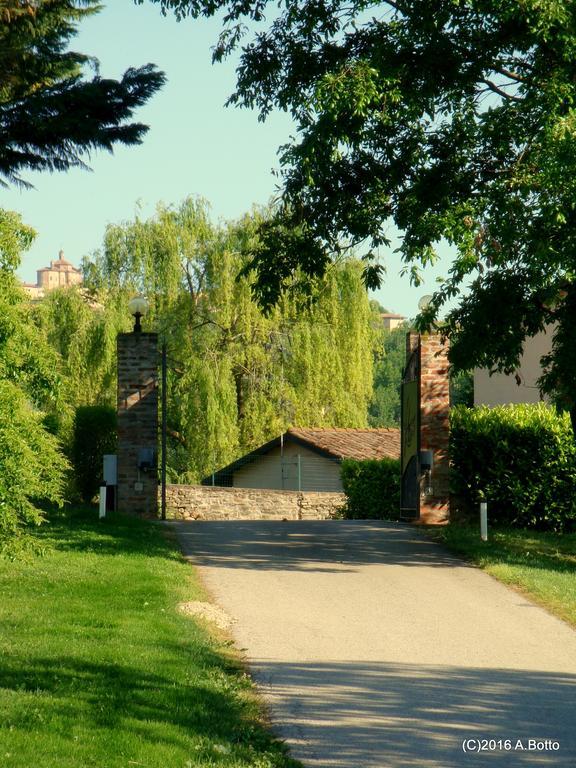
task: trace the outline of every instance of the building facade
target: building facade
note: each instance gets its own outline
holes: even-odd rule
[[[23,286],[27,294],[33,299],[40,299],[49,292],[55,289],[82,284],[82,275],[81,270],[75,267],[68,261],[64,259],[64,251],[60,250],[57,260],[52,260],[49,267],[42,268],[37,271],[37,280],[36,284],[23,283]]]
[[[485,405],[492,406],[523,403],[537,403],[542,400],[537,383],[538,378],[542,375],[541,357],[551,351],[554,325],[549,325],[546,330],[526,339],[524,345],[519,367],[514,374],[508,375],[500,373],[495,373],[491,376],[488,369],[474,369],[474,405]]]
[[[398,314],[390,313],[380,313],[380,318],[382,322],[384,329],[390,331],[402,325],[407,319],[406,317]]]

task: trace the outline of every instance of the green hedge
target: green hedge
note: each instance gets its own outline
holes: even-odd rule
[[[72,458],[75,485],[83,501],[89,504],[98,492],[103,472],[103,455],[116,453],[117,442],[116,427],[117,421],[115,408],[105,406],[83,406],[76,409],[73,431]]]
[[[471,409],[459,406],[451,410],[451,426],[452,488],[466,512],[477,514],[478,503],[484,497],[488,504],[488,519],[497,524],[563,532],[576,531],[576,445],[568,414],[559,415],[550,406],[522,404],[489,408],[485,406]]]
[[[342,462],[341,469],[341,477],[343,488],[347,498],[346,504],[343,510],[343,517],[350,519],[398,519],[400,500],[400,460],[391,459],[359,461],[348,459]]]

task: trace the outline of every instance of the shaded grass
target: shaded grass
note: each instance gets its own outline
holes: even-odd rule
[[[176,610],[180,601],[207,599],[192,570],[155,524],[115,516],[99,523],[93,513],[55,519],[36,534],[45,554],[15,561],[0,560],[0,760],[1,766],[57,768],[121,767],[188,768],[195,766],[226,766],[230,768],[288,768],[300,765],[287,757],[285,749],[264,727],[250,681],[226,641],[210,636],[204,627]]]
[[[478,526],[461,523],[452,523],[442,528],[428,529],[431,536],[454,552],[473,562],[504,583],[519,590],[554,614],[576,627],[576,534],[563,534],[543,533],[527,530],[498,528],[489,530],[489,541],[481,541]]]

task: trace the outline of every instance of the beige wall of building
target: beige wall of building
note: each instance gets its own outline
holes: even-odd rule
[[[399,326],[406,321],[406,317],[397,314],[387,313],[382,313],[380,315],[384,329],[389,330],[393,330]]]
[[[282,456],[280,447],[274,448],[266,454],[258,457],[251,463],[234,472],[233,486],[240,488],[261,488],[283,490],[299,490],[298,483],[300,471],[300,491],[342,492],[340,477],[340,463],[323,457],[309,449],[286,441]],[[298,466],[298,456],[300,456],[300,470]]]
[[[517,383],[514,375],[495,374],[490,377],[488,369],[474,369],[474,405],[486,405],[491,406],[518,403],[538,403],[541,399],[536,382],[541,374],[540,358],[551,350],[554,327],[549,325],[548,330],[526,340],[520,366],[517,371],[520,378],[520,384]]]
[[[59,288],[82,284],[82,275],[81,270],[75,267],[65,259],[62,249],[59,253],[58,260],[51,261],[49,267],[43,268],[37,271],[37,281],[36,285],[28,284],[23,285],[24,289],[32,299],[41,299],[46,293]]]

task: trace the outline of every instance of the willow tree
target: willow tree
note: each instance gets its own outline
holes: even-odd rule
[[[63,406],[60,412],[60,420],[66,431],[70,426],[74,410],[80,406],[97,404],[115,406],[117,394],[116,371],[116,337],[119,332],[129,330],[131,325],[126,302],[110,301],[106,307],[94,302],[80,287],[66,287],[51,291],[33,310],[34,319],[46,340],[57,353],[57,368],[61,378]]]
[[[370,310],[358,263],[350,261],[334,267],[307,308],[287,294],[267,315],[263,313],[253,298],[253,274],[242,274],[266,213],[256,211],[235,222],[216,225],[211,222],[206,202],[189,198],[178,207],[159,206],[154,217],[108,227],[102,250],[84,265],[86,284],[106,307],[138,289],[150,298],[151,312],[145,321],[148,328],[158,329],[169,350],[169,434],[171,438],[170,466],[173,474],[196,480],[291,426],[366,426],[367,404],[371,395],[373,338],[369,320]]]

